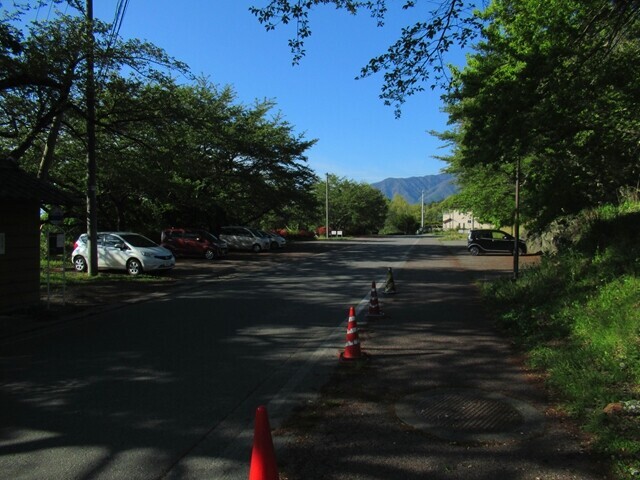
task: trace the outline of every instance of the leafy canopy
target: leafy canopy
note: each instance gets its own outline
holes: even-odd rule
[[[328,178],[329,222],[329,228],[335,230],[342,230],[351,235],[376,233],[382,229],[387,210],[387,201],[383,194],[369,184],[356,182],[330,174]],[[319,207],[316,211],[316,224],[323,227],[325,223],[325,210],[327,190],[327,181],[317,181],[314,187],[314,193]]]
[[[640,93],[638,86],[639,22],[635,11],[620,12],[617,6],[607,0],[551,0],[544,5],[532,0],[496,0],[484,13],[483,39],[463,70],[454,72],[453,88],[445,97],[446,107],[453,129],[440,137],[453,145],[453,154],[447,158],[450,172],[456,174],[462,189],[461,200],[477,215],[486,219],[499,219],[501,224],[511,223],[516,165],[521,165],[522,214],[533,228],[542,228],[557,217],[604,203],[615,203],[620,189],[636,185],[640,178],[638,112]],[[624,19],[624,27],[611,19]]]
[[[122,40],[114,26],[96,21],[93,29],[95,38],[97,169],[98,222],[101,229],[130,229],[156,235],[160,228],[170,225],[200,226],[212,229],[227,222],[252,223],[286,208],[308,210],[316,207],[311,187],[317,179],[307,165],[305,153],[315,142],[296,132],[271,100],[257,101],[252,105],[239,104],[231,87],[217,86],[191,75],[186,65],[167,56],[162,49],[136,39]],[[25,168],[77,194],[79,201],[86,193],[86,118],[85,91],[87,38],[82,6],[70,1],[67,6],[78,9],[72,14],[59,13],[44,21],[27,21],[28,13],[37,5],[27,4],[0,18],[0,154],[13,157]],[[84,209],[78,207],[66,215],[78,218],[78,229],[83,225]]]
[[[425,15],[425,19],[403,28],[397,41],[388,47],[387,51],[371,59],[360,71],[359,79],[384,71],[384,82],[380,95],[385,104],[394,107],[396,116],[400,116],[402,105],[408,97],[424,90],[427,83],[432,90],[439,86],[448,86],[448,79],[445,58],[447,53],[455,46],[466,47],[477,37],[481,23],[475,7],[483,5],[485,1],[453,0],[442,0],[438,2],[421,2],[417,0],[404,0],[401,5],[402,9],[418,9],[418,3],[429,4],[430,11]],[[364,1],[350,0],[271,0],[261,8],[253,6],[250,10],[267,30],[272,30],[281,25],[295,24],[295,32],[288,42],[295,64],[299,63],[305,55],[304,42],[311,34],[310,12],[315,8],[330,5],[354,15],[361,11],[368,11],[379,26],[384,26],[387,7],[387,0],[368,0]]]

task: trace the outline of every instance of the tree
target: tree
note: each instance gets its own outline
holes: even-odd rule
[[[532,227],[542,228],[559,215],[576,212],[586,207],[616,200],[618,188],[638,183],[640,175],[637,159],[639,134],[636,112],[639,100],[637,56],[639,52],[638,19],[633,15],[624,29],[614,28],[610,21],[617,6],[606,0],[577,1],[559,0],[542,5],[537,2],[500,0],[485,12],[484,41],[478,45],[476,54],[469,57],[467,67],[461,71],[454,71],[454,88],[445,98],[450,121],[456,128],[442,137],[452,142],[455,151],[448,159],[451,173],[457,174],[463,193],[460,198],[479,216],[507,223],[506,204],[513,214],[513,189],[516,167],[520,165],[523,181],[522,213]],[[601,38],[616,40],[605,49]]]
[[[135,229],[151,233],[166,225],[198,226],[214,230],[226,223],[255,223],[267,214],[289,208],[302,208],[314,202],[310,186],[318,179],[306,165],[305,151],[315,142],[295,134],[292,127],[277,114],[269,117],[273,102],[261,102],[251,107],[235,104],[235,95],[230,87],[220,89],[203,80],[194,85],[153,85],[132,83],[122,79],[111,83],[101,97],[101,108],[118,134],[106,129],[100,131],[99,154],[103,164],[98,176],[101,226],[110,229]],[[81,167],[83,145],[70,138],[60,146],[60,153],[70,159],[59,172],[63,177],[74,179],[73,171]]]
[[[65,133],[82,137],[84,130],[70,129],[65,121],[66,117],[86,118],[85,98],[85,53],[87,48],[84,19],[76,15],[61,15],[50,21],[24,23],[21,19],[24,10],[17,8],[15,13],[0,21],[0,61],[0,99],[3,107],[0,113],[0,152],[17,160],[24,160],[24,167],[38,172],[41,177],[47,176],[54,158],[54,151],[58,136]],[[118,76],[121,69],[127,69],[132,79],[153,81],[161,83],[169,79],[167,69],[187,73],[187,66],[170,58],[160,49],[150,44],[136,40],[124,41],[112,35],[111,26],[97,21],[94,23],[96,68],[99,73],[97,90],[102,89],[108,78]],[[13,23],[23,26],[23,33]],[[73,6],[77,2],[68,2]]]
[[[372,59],[361,69],[359,79],[384,71],[384,82],[380,96],[386,105],[394,105],[396,116],[400,115],[401,107],[407,97],[424,90],[426,83],[431,82],[430,89],[448,84],[445,56],[453,46],[466,47],[477,35],[480,25],[475,8],[485,3],[481,0],[476,2],[467,0],[441,0],[427,15],[425,20],[403,28],[399,39],[384,53]],[[353,15],[362,10],[368,11],[379,26],[383,26],[387,9],[387,0],[307,0],[303,1],[289,0],[271,0],[262,8],[252,7],[250,10],[267,30],[274,30],[279,24],[295,24],[295,34],[289,41],[294,64],[298,64],[305,55],[304,42],[311,34],[309,14],[317,6],[332,5]],[[418,4],[420,0],[404,0],[401,9],[412,9]]]
[[[329,215],[330,229],[342,230],[351,234],[365,234],[376,233],[382,228],[387,209],[386,200],[381,192],[368,184],[356,182],[333,175],[329,175]],[[325,206],[326,182],[317,182],[314,187],[315,195],[318,205]],[[316,224],[323,226],[325,222],[324,209],[320,208],[316,212]]]
[[[440,0],[436,2],[428,2],[432,6],[423,19],[402,29],[398,40],[379,56],[373,58],[361,69],[360,78],[384,71],[384,82],[380,95],[386,105],[394,105],[396,116],[400,116],[401,107],[408,97],[424,90],[427,85],[433,90],[438,86],[446,89],[450,86],[446,60],[447,54],[452,48],[464,48],[472,44],[478,37],[486,20],[480,12],[490,2],[483,0]],[[295,24],[295,33],[288,42],[293,56],[293,63],[297,64],[305,55],[304,42],[311,34],[310,12],[315,8],[330,5],[354,15],[360,11],[368,11],[380,26],[384,25],[385,15],[388,9],[386,0],[269,0],[265,6],[250,8],[260,23],[269,31],[281,25]],[[580,45],[582,41],[597,38],[602,47],[628,27],[640,14],[640,0],[604,0],[592,12],[592,19],[600,26],[606,26],[607,35],[594,28],[584,31],[582,36],[574,39]],[[406,9],[417,8],[421,0],[404,0],[399,8]]]
[[[230,220],[249,222],[255,222],[269,212],[276,211],[289,204],[313,204],[313,200],[306,193],[317,180],[315,174],[305,165],[306,159],[305,153],[317,140],[305,140],[303,135],[296,135],[293,128],[279,113],[269,118],[268,115],[275,105],[272,101],[257,102],[251,109],[244,109],[235,116],[229,128],[227,140],[220,152],[230,168],[224,172],[227,183],[227,188],[232,187],[235,194],[226,200],[239,202],[227,209]]]
[[[390,200],[384,227],[384,233],[391,234],[395,233],[410,234],[414,234],[420,225],[418,218],[416,216],[417,209],[413,208],[401,195],[395,194],[391,201]]]
[[[430,203],[423,206],[419,203],[411,205],[411,213],[417,225],[421,226],[422,218],[424,213],[424,224],[425,228],[436,226],[440,226],[442,223],[443,205],[444,199],[443,201]]]
[[[253,223],[269,213],[287,208],[305,208],[316,203],[310,191],[316,177],[306,164],[305,152],[316,141],[304,139],[279,113],[273,113],[276,104],[268,99],[250,106],[238,105],[231,87],[219,88],[204,80],[190,77],[187,66],[170,58],[154,45],[134,40],[124,41],[116,35],[112,26],[95,22],[97,87],[97,131],[99,222],[102,229],[133,229],[151,234],[167,224],[182,224],[212,228],[227,222]],[[79,15],[59,15],[53,21],[20,23],[21,10],[0,22],[0,152],[20,160],[23,167],[46,176],[82,196],[85,189],[86,154],[85,73],[84,53],[86,49],[83,22]],[[179,86],[171,77],[172,72],[183,72],[193,83]],[[81,219],[86,213],[79,208],[76,212],[66,212]]]

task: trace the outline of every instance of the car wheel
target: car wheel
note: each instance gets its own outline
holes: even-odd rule
[[[254,244],[252,248],[252,249],[254,253],[259,253],[262,249],[260,245],[256,244]]]
[[[81,256],[76,256],[73,261],[75,270],[79,272],[85,272],[87,269],[87,263],[85,258]]]
[[[526,252],[524,248],[523,247],[519,247],[518,251],[519,255],[519,256],[526,255]]]
[[[138,259],[132,258],[127,261],[126,266],[127,271],[129,274],[134,276],[142,273],[143,269],[141,262]]]
[[[207,249],[205,252],[205,258],[208,260],[212,260],[216,257],[216,253],[215,251],[211,249]]]
[[[480,254],[480,250],[479,247],[475,246],[471,246],[473,247],[470,247],[469,252],[472,254],[470,255],[476,256]]]

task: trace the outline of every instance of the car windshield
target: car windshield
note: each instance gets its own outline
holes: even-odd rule
[[[151,240],[141,235],[135,234],[123,234],[125,235],[120,235],[123,240],[129,244],[134,247],[146,248],[155,247],[158,245]]]
[[[208,232],[203,232],[203,237],[210,241],[215,243],[219,241],[217,237],[214,235]]]

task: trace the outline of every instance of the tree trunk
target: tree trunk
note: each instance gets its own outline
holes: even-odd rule
[[[55,148],[62,122],[62,118],[64,114],[61,111],[53,120],[51,128],[49,132],[41,160],[38,172],[38,179],[47,180],[49,176],[49,171],[53,162]]]

